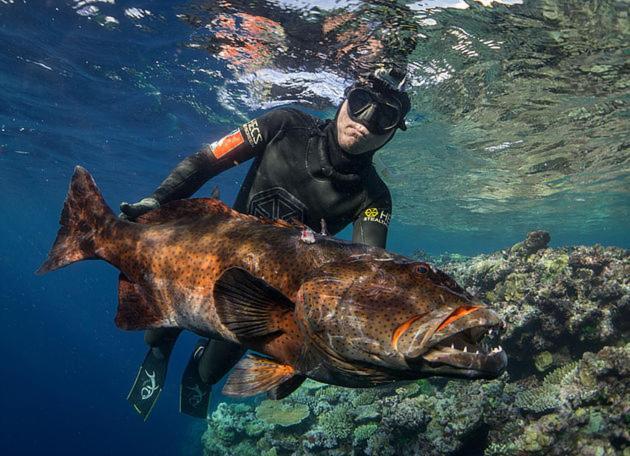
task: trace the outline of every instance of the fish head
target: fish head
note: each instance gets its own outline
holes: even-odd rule
[[[359,261],[330,263],[321,267],[302,285],[296,314],[311,344],[341,365],[380,370],[396,379],[419,378],[434,375],[470,378],[496,378],[507,366],[507,356],[500,347],[493,347],[493,341],[498,338],[504,325],[496,313],[464,290],[448,275],[426,263],[394,257],[385,260],[365,259]]]

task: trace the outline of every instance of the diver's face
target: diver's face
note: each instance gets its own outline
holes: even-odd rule
[[[359,154],[380,148],[393,136],[395,130],[382,135],[377,135],[372,133],[363,125],[351,119],[348,112],[348,102],[346,99],[342,105],[336,121],[338,142],[342,150],[351,154]]]

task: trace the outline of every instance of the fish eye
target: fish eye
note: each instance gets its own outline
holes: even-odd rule
[[[422,274],[424,274],[428,273],[428,268],[426,265],[422,264],[421,264],[416,267],[416,271]]]

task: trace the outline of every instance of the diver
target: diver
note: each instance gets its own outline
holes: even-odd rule
[[[345,91],[345,98],[338,108],[334,119],[325,121],[296,109],[280,108],[269,111],[180,162],[152,195],[132,204],[121,202],[121,216],[131,220],[170,201],[190,197],[209,179],[230,168],[253,158],[253,162],[237,196],[234,208],[241,212],[273,219],[298,220],[317,232],[324,223],[329,234],[335,234],[353,222],[352,241],[385,248],[392,203],[388,188],[378,175],[372,163],[374,153],[392,139],[397,129],[406,130],[405,117],[410,109],[410,100],[404,89],[406,74],[394,67],[378,69],[360,78]],[[206,419],[212,384],[216,383],[236,364],[243,354],[243,348],[230,342],[205,338],[197,344],[183,375],[180,392],[180,412]],[[160,328],[146,331],[144,340],[150,347],[127,399],[146,420],[156,401],[165,379],[169,356],[181,329]]]

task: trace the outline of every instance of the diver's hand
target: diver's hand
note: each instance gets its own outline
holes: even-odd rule
[[[133,221],[138,217],[147,212],[160,207],[160,203],[156,199],[151,197],[148,197],[143,199],[136,203],[132,203],[122,202],[120,205],[121,214],[119,214],[119,218],[126,220]]]

